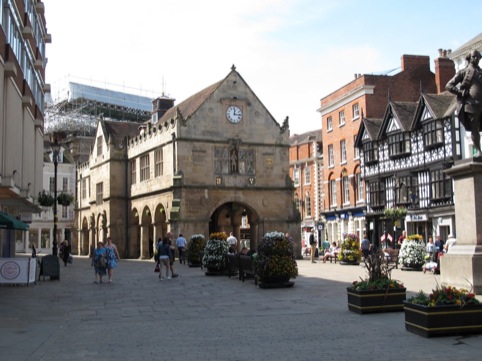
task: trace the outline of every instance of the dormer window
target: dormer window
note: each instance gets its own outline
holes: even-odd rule
[[[389,150],[389,154],[390,158],[397,158],[405,156],[410,154],[411,152],[410,134],[405,132],[401,132],[389,135],[388,136]]]
[[[377,163],[379,159],[378,154],[378,146],[377,142],[374,142],[368,141],[364,143],[363,142],[363,147],[364,161],[365,165],[369,165],[372,164]]]
[[[389,150],[389,155],[391,159],[398,158],[408,155],[411,153],[410,132],[403,132],[403,131],[398,120],[392,117],[389,121],[387,130]]]
[[[423,124],[423,141],[426,149],[436,148],[442,146],[444,142],[444,126],[442,120],[438,119],[433,121],[433,119],[428,121]]]

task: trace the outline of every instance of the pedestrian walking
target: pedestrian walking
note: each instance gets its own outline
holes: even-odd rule
[[[316,243],[314,235],[314,228],[312,228],[311,233],[309,237],[309,241],[311,249],[311,261],[312,263],[316,263],[315,259],[316,247]]]
[[[185,249],[186,249],[187,243],[186,239],[184,238],[182,234],[179,234],[179,235],[175,242],[176,246],[178,250],[179,256],[179,262],[182,264],[184,258],[183,257]]]
[[[360,245],[360,249],[363,255],[363,256],[365,260],[368,256],[370,251],[370,242],[367,237],[365,233],[364,235]]]
[[[169,262],[170,271],[171,271],[172,278],[178,277],[178,273],[177,275],[174,271],[175,253],[175,248],[172,244],[172,241],[169,237],[168,242],[171,252]],[[182,236],[181,234],[180,236]]]
[[[94,251],[91,267],[93,265],[95,273],[95,277],[94,284],[102,283],[102,277],[106,275],[107,263],[106,254],[106,250],[102,241],[97,242],[97,247]]]
[[[67,266],[70,254],[70,246],[69,246],[67,241],[65,239],[61,244],[59,254],[60,252],[60,257],[64,263],[64,266]]]
[[[166,237],[165,237],[162,242],[158,248],[158,251],[160,267],[159,277],[161,281],[165,279],[162,276],[163,270],[163,266],[165,266],[166,278],[168,279],[172,279],[169,275],[169,269],[170,267],[169,262],[171,255],[171,249],[168,242],[170,238]]]
[[[108,277],[108,282],[112,284],[112,280],[113,270],[117,267],[118,261],[120,258],[116,245],[112,242],[112,238],[108,236],[107,241],[107,242],[105,246],[106,250],[107,263]]]

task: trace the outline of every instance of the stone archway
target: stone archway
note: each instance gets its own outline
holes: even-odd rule
[[[248,205],[240,202],[226,202],[215,209],[211,216],[209,224],[209,234],[216,232],[225,232],[228,236],[231,231],[238,241],[238,248],[240,249],[244,246],[251,249],[256,249],[259,236],[258,231],[258,227],[259,217],[256,211]]]
[[[151,258],[149,254],[149,241],[152,245],[153,239],[153,227],[151,209],[146,205],[139,216],[140,222],[139,232],[140,230],[139,239],[139,247],[138,251],[140,259],[146,259]]]
[[[89,227],[87,217],[83,217],[80,233],[80,253],[83,255],[88,255],[90,251],[89,246],[90,242],[89,235]]]

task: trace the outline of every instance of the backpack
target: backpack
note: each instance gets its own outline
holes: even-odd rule
[[[107,264],[107,260],[105,256],[103,255],[99,255],[99,256],[95,262],[96,269],[97,268],[106,268]]]

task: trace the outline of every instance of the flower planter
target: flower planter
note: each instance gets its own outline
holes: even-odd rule
[[[459,334],[471,334],[482,333],[482,304],[467,304],[463,306],[455,305],[450,305],[430,307],[411,303],[404,300],[405,320],[405,324],[406,330],[425,337],[454,335]]]
[[[353,312],[361,314],[370,313],[390,312],[399,311],[403,311],[404,307],[403,303],[406,298],[406,288],[401,288],[384,290],[355,290],[349,287],[347,288],[348,304],[348,309]]]
[[[260,288],[280,288],[291,287],[295,284],[289,280],[295,278],[298,273],[297,263],[293,255],[293,243],[281,232],[269,232],[264,235],[258,246],[257,255],[253,260],[253,268],[255,280],[255,285],[258,284]]]

